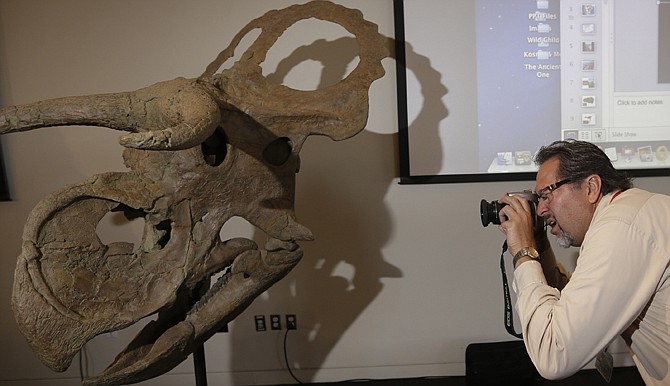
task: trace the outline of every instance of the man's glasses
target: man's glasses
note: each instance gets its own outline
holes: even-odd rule
[[[573,181],[574,180],[570,178],[566,178],[555,183],[547,186],[535,192],[536,198],[537,196],[539,200],[543,201],[547,201],[549,198],[551,193],[558,188],[563,185],[569,183]]]

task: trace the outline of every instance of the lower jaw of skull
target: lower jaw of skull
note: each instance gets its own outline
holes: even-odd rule
[[[263,255],[257,250],[245,251],[236,258],[230,267],[224,267],[224,273],[203,295],[195,294],[193,289],[185,288],[178,293],[176,301],[169,307],[159,312],[157,319],[148,323],[126,348],[104,372],[96,376],[84,379],[83,384],[87,386],[99,386],[118,385],[143,381],[168,372],[184,360],[198,347],[236,317],[258,296],[291,271],[302,258],[302,251],[294,243],[294,248],[286,249],[274,249]]]

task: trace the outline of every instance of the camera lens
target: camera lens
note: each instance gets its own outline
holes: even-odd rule
[[[494,201],[489,202],[484,199],[482,199],[480,203],[480,214],[482,225],[485,227],[492,223],[498,225],[501,223],[499,215],[500,211],[507,204]],[[535,200],[528,200],[533,218],[534,227],[539,230],[546,226],[544,218],[537,213],[537,201]]]
[[[485,227],[491,223],[496,224],[500,224],[499,211],[506,205],[494,201],[488,202],[483,198],[480,203],[480,213],[482,225]]]

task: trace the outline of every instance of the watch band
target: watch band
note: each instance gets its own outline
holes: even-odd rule
[[[518,260],[524,257],[528,257],[537,261],[540,261],[539,253],[532,247],[525,247],[518,251],[515,255],[512,262],[514,268],[515,267],[516,267]]]

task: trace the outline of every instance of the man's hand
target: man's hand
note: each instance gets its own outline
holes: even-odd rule
[[[510,196],[506,195],[499,200],[500,203],[507,204],[500,210],[499,215],[501,223],[498,227],[501,232],[506,235],[509,253],[513,256],[522,248],[529,247],[537,248],[534,236],[534,215],[531,209],[530,204],[526,198],[516,195]]]

